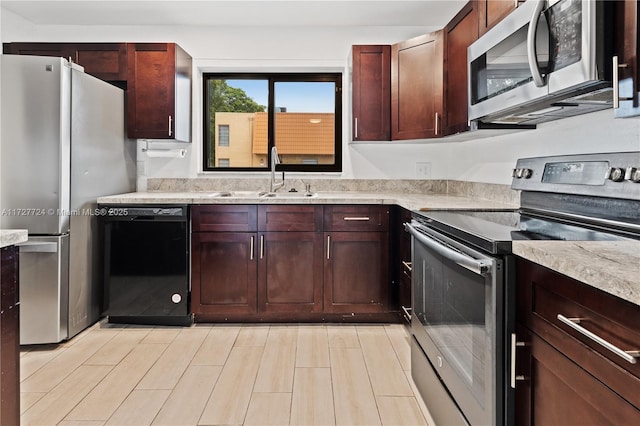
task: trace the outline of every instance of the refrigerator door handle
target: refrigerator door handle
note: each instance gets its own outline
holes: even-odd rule
[[[55,242],[26,242],[24,243],[17,244],[21,253],[56,253],[58,250],[58,244]]]

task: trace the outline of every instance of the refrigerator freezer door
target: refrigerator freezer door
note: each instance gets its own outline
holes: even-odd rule
[[[70,71],[65,60],[59,58],[13,55],[2,55],[2,123],[0,180],[2,184],[0,203],[3,213],[0,217],[0,227],[28,229],[29,234],[63,234],[69,230],[68,212],[69,208],[70,156]]]
[[[68,338],[68,275],[69,239],[68,235],[54,237],[29,237],[28,241],[18,245],[20,252],[19,272],[20,276],[19,288],[20,310],[20,345],[33,344],[56,343]]]
[[[76,70],[71,70],[71,101],[72,120],[71,125],[71,195],[70,206],[73,213],[70,218],[69,309],[69,338],[73,336],[98,320],[102,309],[102,278],[98,270],[98,229],[96,211],[98,197],[132,191],[135,186],[135,144],[125,140],[124,103],[124,93],[121,89]]]

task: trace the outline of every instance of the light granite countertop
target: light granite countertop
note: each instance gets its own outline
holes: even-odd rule
[[[453,210],[478,209],[485,210],[508,209],[517,209],[519,206],[501,202],[463,196],[440,194],[426,194],[377,193],[354,191],[328,192],[318,192],[312,197],[305,197],[301,194],[277,193],[276,197],[260,197],[256,191],[233,191],[232,196],[220,197],[215,196],[216,192],[138,192],[102,197],[97,200],[99,204],[238,204],[242,203],[259,204],[395,204],[410,210]]]
[[[28,237],[28,231],[19,229],[0,229],[0,248],[6,247],[27,241]]]
[[[640,306],[640,241],[628,240],[630,241],[586,241],[580,242],[558,241],[513,241],[512,246],[513,253],[521,257],[587,284]]]

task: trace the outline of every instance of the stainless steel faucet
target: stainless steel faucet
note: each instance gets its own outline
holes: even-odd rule
[[[275,172],[276,164],[280,164],[280,160],[278,156],[277,150],[275,146],[271,147],[271,172],[270,193],[274,193],[278,189],[284,186],[284,172],[282,172],[282,179],[278,182],[276,182]]]

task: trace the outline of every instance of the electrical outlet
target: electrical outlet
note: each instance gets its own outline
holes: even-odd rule
[[[430,178],[431,176],[431,162],[416,162],[416,177],[419,178]]]

